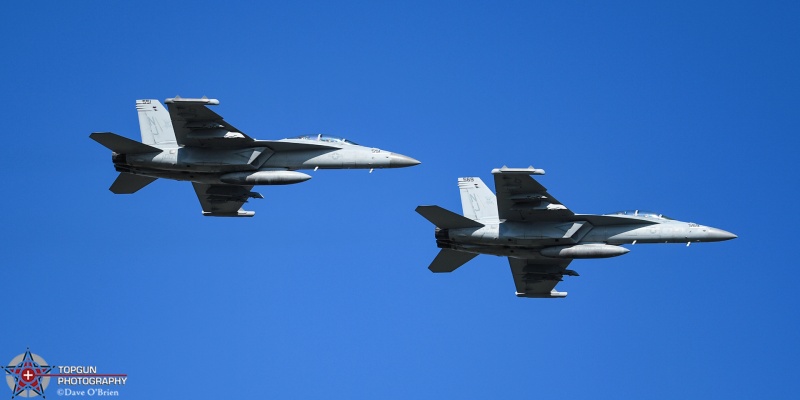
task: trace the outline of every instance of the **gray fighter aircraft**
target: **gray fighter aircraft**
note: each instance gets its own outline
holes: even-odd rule
[[[652,243],[684,243],[721,241],[737,238],[734,234],[715,228],[671,219],[661,214],[635,210],[602,215],[575,214],[551,195],[531,175],[544,175],[544,170],[532,168],[518,169],[504,167],[493,171],[497,196],[477,177],[458,178],[464,217],[437,206],[418,206],[416,211],[435,225],[435,236],[438,247],[442,249],[428,268],[433,272],[451,272],[480,254],[488,254],[508,257],[518,297],[539,298],[564,298],[568,293],[555,291],[555,287],[564,275],[579,276],[576,272],[566,268],[573,259],[616,257],[630,252],[621,244]]]
[[[168,110],[157,100],[136,100],[142,143],[108,132],[94,132],[89,137],[111,150],[114,167],[120,174],[109,189],[116,194],[133,194],[158,178],[191,181],[201,204],[204,216],[252,217],[255,212],[242,210],[241,206],[251,198],[264,198],[261,194],[250,191],[254,185],[281,185],[299,183],[312,178],[298,169],[355,169],[396,168],[418,165],[419,161],[403,155],[360,145],[341,138],[321,135],[314,135],[278,140],[257,140],[243,133],[206,106],[219,104],[218,99],[194,99],[177,97],[166,100]]]

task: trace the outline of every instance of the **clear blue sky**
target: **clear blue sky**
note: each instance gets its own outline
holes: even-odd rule
[[[130,374],[122,398],[608,398],[795,398],[799,356],[797,220],[798,127],[800,123],[800,6],[795,2],[485,2],[280,2],[261,4],[72,1],[68,2],[14,2],[4,6],[0,69],[5,128],[0,160],[3,172],[0,281],[7,296],[1,311],[0,365],[29,348],[54,364],[97,365],[101,372]],[[492,167],[532,165],[548,172],[540,181],[560,200],[576,212],[601,213],[638,207],[735,232],[737,241],[693,245],[637,245],[624,257],[573,262],[581,277],[568,278],[558,287],[571,293],[565,300],[518,299],[505,259],[482,255],[450,275],[432,275],[426,268],[436,253],[432,226],[412,210],[423,203],[460,211],[456,177],[477,175],[489,183]],[[178,96],[219,98],[216,111],[247,134],[265,140],[322,132],[418,158],[422,165],[403,170],[309,172],[314,179],[299,185],[259,189],[266,199],[251,201],[254,219],[205,219],[190,184],[160,180],[132,196],[115,196],[107,190],[115,177],[109,151],[88,138],[90,131],[109,131],[139,139],[134,100]]]

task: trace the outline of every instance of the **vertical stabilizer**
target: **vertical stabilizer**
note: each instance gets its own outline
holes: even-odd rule
[[[150,145],[173,145],[177,143],[170,116],[168,110],[157,100],[136,100],[136,107],[138,114],[142,140],[142,143]]]
[[[460,191],[462,204],[463,214],[467,218],[479,221],[483,223],[498,221],[498,212],[496,198],[494,194],[484,183],[479,177],[466,177],[464,178],[459,178],[458,183]]]

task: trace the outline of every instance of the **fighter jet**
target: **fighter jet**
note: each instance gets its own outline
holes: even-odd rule
[[[372,147],[365,147],[346,139],[318,134],[278,140],[257,140],[243,133],[206,106],[219,104],[219,100],[204,98],[197,99],[176,97],[165,100],[168,110],[157,100],[136,100],[142,143],[108,132],[94,132],[89,137],[112,150],[112,161],[116,170],[121,173],[109,189],[116,194],[132,194],[159,178],[192,182],[205,216],[251,217],[256,213],[240,209],[250,198],[264,198],[261,194],[251,191],[254,185],[283,185],[304,182],[312,177],[296,170],[311,169],[370,169],[408,167],[421,163],[410,157]]]
[[[688,222],[677,221],[658,213],[635,210],[600,215],[586,214],[575,214],[554,197],[530,175],[544,175],[544,170],[531,168],[503,168],[491,170],[495,180],[496,197],[479,177],[458,178],[464,217],[437,206],[417,206],[416,211],[435,225],[435,238],[438,247],[442,249],[428,268],[435,273],[451,272],[480,254],[487,254],[508,257],[518,297],[537,298],[564,298],[568,293],[556,291],[555,287],[564,275],[579,276],[576,272],[567,268],[573,259],[615,257],[628,253],[629,249],[619,246],[625,244],[650,243],[685,243],[722,241],[737,238],[734,234],[719,229]]]

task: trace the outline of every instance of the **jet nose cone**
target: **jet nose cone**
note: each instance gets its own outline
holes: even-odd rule
[[[420,161],[410,157],[396,153],[392,153],[389,158],[390,161],[389,166],[392,168],[403,167],[407,167],[414,166],[420,164]]]
[[[709,239],[716,241],[722,241],[734,239],[738,237],[738,236],[734,234],[720,229],[712,228],[709,232]]]

